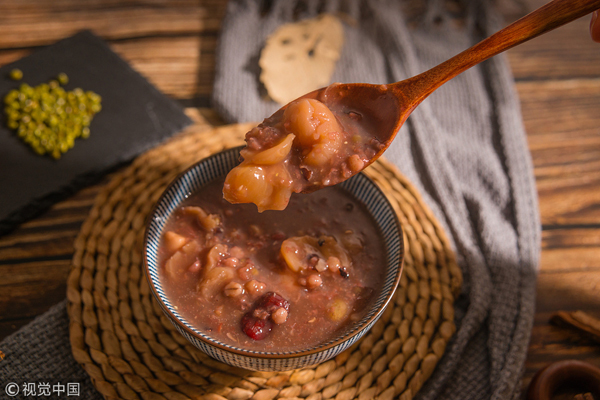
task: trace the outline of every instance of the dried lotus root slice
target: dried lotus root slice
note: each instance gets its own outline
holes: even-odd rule
[[[271,34],[267,40],[259,61],[261,69],[260,79],[272,99],[281,104],[285,104],[309,92],[328,85],[334,70],[336,63],[340,56],[344,40],[344,32],[342,24],[338,18],[328,14],[323,14],[316,18],[284,25]]]

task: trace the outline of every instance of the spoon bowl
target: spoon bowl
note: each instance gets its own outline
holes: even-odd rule
[[[444,83],[470,68],[490,58],[515,46],[588,14],[600,8],[600,0],[553,0],[468,49],[429,70],[411,78],[391,84],[379,85],[361,83],[343,84],[334,84],[307,94],[302,97],[320,100],[335,113],[338,118],[353,112],[361,116],[355,123],[359,124],[375,138],[383,143],[383,147],[363,166],[366,167],[382,155],[392,142],[396,134],[416,107],[426,98]]]

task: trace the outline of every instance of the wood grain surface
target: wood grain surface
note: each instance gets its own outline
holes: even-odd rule
[[[513,70],[534,165],[542,222],[542,254],[537,293],[537,308],[523,383],[525,389],[535,372],[552,361],[574,358],[600,366],[600,345],[567,328],[549,324],[550,315],[559,310],[582,310],[600,318],[600,45],[591,42],[588,32],[589,18],[583,18],[511,50],[507,54]],[[209,108],[214,71],[215,51],[220,24],[225,11],[225,2],[218,0],[87,0],[2,0],[0,4],[0,66],[19,59],[37,48],[68,36],[81,29],[91,29],[110,43],[111,47],[166,94],[181,101],[199,122],[211,126],[220,124],[219,118]],[[0,340],[65,298],[65,282],[73,252],[73,242],[100,189],[111,177],[107,176],[102,182],[84,189],[9,234],[0,237]],[[544,1],[528,0],[503,12],[507,23],[539,5]]]

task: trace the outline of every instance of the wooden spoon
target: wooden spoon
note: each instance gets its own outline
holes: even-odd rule
[[[482,41],[439,65],[414,77],[388,85],[377,85],[360,83],[348,84],[335,84],[310,93],[304,97],[319,99],[337,114],[353,112],[361,114],[363,127],[385,145],[366,163],[365,167],[377,159],[389,146],[400,128],[412,112],[422,101],[443,84],[473,66],[495,55],[592,12],[600,8],[600,0],[554,0],[534,11]]]
[[[388,85],[358,84],[334,84],[310,93],[283,107],[246,136],[247,148],[242,151],[243,163],[229,173],[224,185],[224,198],[233,203],[256,203],[259,210],[280,210],[286,207],[292,193],[309,192],[344,181],[374,162],[388,148],[402,125],[417,106],[441,85],[471,67],[495,55],[600,8],[600,0],[554,0],[443,63],[415,77]],[[326,142],[307,147],[302,142],[322,139]],[[316,125],[324,132],[316,131]]]

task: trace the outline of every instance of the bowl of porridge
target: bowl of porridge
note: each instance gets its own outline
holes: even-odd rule
[[[199,349],[215,359],[233,366],[254,370],[279,371],[300,368],[320,363],[332,358],[359,340],[379,318],[392,297],[400,279],[404,252],[402,230],[392,207],[378,187],[363,172],[342,183],[307,194],[294,194],[285,209],[259,212],[254,204],[231,204],[223,198],[223,187],[227,173],[239,164],[240,147],[218,153],[195,164],[173,181],[155,205],[146,229],[144,247],[144,266],[152,292],[166,315],[180,333]]]

